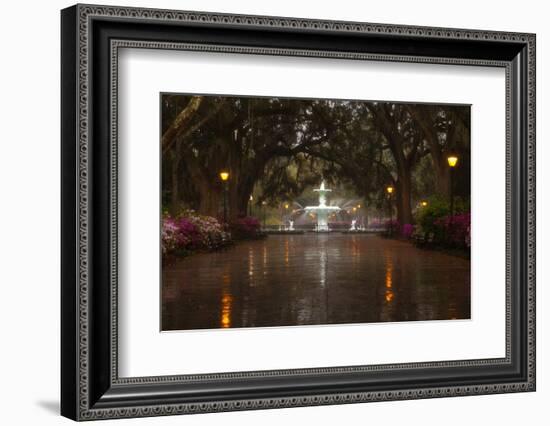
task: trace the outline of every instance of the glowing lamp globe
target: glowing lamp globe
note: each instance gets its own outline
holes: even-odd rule
[[[448,164],[450,167],[454,167],[456,166],[458,161],[458,157],[455,155],[451,155],[447,157]]]

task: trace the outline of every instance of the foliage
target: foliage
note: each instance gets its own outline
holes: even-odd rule
[[[231,234],[234,239],[251,239],[262,238],[266,236],[261,231],[261,225],[259,220],[256,217],[246,216],[238,218],[230,224]]]
[[[428,204],[418,209],[416,214],[417,224],[414,234],[423,237],[430,236],[431,243],[441,246],[452,248],[469,248],[471,243],[470,211],[469,201],[456,197],[454,209],[455,214],[450,215],[450,210],[449,201],[441,197],[435,196],[428,199]]]
[[[441,226],[437,225],[436,221],[441,218],[448,216],[450,213],[450,206],[449,199],[436,195],[427,199],[427,205],[419,208],[416,213],[416,222],[419,226],[420,231],[426,233],[433,233],[438,241],[443,239],[442,229]],[[454,213],[459,214],[469,212],[470,208],[469,201],[465,201],[461,198],[455,197]]]
[[[435,226],[439,228],[440,230],[439,234],[444,235],[444,243],[449,246],[459,248],[463,248],[470,247],[470,242],[471,238],[470,234],[471,224],[470,212],[456,215],[440,218],[435,221]]]
[[[414,233],[415,229],[415,226],[411,224],[405,224],[401,226],[399,222],[395,219],[380,222],[376,220],[369,223],[369,227],[373,229],[385,229],[385,236],[402,237],[406,239],[410,239]]]
[[[410,224],[404,224],[401,230],[401,234],[404,238],[409,239],[411,238],[414,232],[414,225]]]
[[[416,220],[420,231],[429,234],[434,234],[438,239],[443,239],[443,235],[441,233],[441,228],[435,224],[437,220],[448,215],[450,211],[449,206],[449,202],[442,197],[438,196],[429,197],[427,206],[421,207],[417,212]]]
[[[385,224],[385,228],[386,232],[388,235],[397,236],[400,234],[400,228],[401,230],[400,223],[395,219],[391,219],[393,220],[386,220]]]
[[[193,252],[202,250],[211,251],[225,247],[231,243],[231,235],[223,230],[222,226],[215,218],[196,214],[194,211],[187,210],[174,217],[164,212],[162,223],[161,245],[163,256],[170,255],[186,255]]]
[[[361,197],[366,204],[382,212],[385,208],[385,187],[390,184],[395,187],[394,207],[400,223],[413,223],[411,200],[436,192],[448,198],[451,177],[446,157],[449,150],[456,151],[460,158],[459,166],[453,171],[454,193],[468,198],[470,192],[469,153],[469,107],[321,99],[251,98],[225,96],[195,96],[166,94],[162,98],[162,200],[175,213],[183,206],[195,209],[206,216],[218,216],[225,195],[230,222],[247,213],[250,197],[276,205],[284,201],[298,199],[310,185],[317,185],[322,177],[333,188],[337,186],[352,188],[355,197]],[[224,185],[219,178],[220,170],[226,170],[231,173],[229,179]],[[441,212],[431,218],[441,217]]]

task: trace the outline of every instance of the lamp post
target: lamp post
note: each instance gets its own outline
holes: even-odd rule
[[[253,198],[253,195],[250,195],[249,200],[249,216],[252,216]]]
[[[458,162],[458,157],[455,153],[450,153],[447,157],[447,161],[450,168],[450,210],[449,227],[449,231],[450,231],[448,236],[449,242],[451,241],[452,229],[453,225],[454,225],[453,221],[454,211],[454,184],[453,180],[454,176],[454,170]]]
[[[392,211],[392,194],[394,190],[393,186],[389,185],[390,186],[387,186],[386,190],[388,194],[388,198],[389,214],[390,218],[389,227],[389,236],[392,236],[393,232],[393,228],[392,219],[393,216]]]
[[[229,177],[229,172],[225,171],[221,171],[219,175],[221,180],[222,180],[223,186],[223,219],[225,225],[227,222],[227,184]]]
[[[263,215],[263,227],[265,230],[266,224],[266,207],[267,203],[266,201],[262,201],[262,205]]]
[[[454,186],[453,181],[454,169],[457,165],[458,161],[458,156],[455,154],[449,154],[447,157],[447,161],[450,168],[450,214],[451,222],[454,212]]]

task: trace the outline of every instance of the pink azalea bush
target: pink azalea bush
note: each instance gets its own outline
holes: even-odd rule
[[[249,239],[260,238],[265,236],[261,231],[261,226],[260,222],[257,218],[250,216],[244,216],[236,219],[230,226],[232,236],[236,239]]]
[[[162,219],[161,239],[161,243],[162,253],[164,255],[176,249],[177,245],[177,241],[179,236],[179,229],[176,224],[174,219],[166,215]]]
[[[173,218],[170,214],[164,214],[162,222],[161,243],[162,251],[163,255],[175,254],[184,255],[197,250],[205,250],[212,251],[223,247],[231,243],[231,235],[223,230],[222,225],[214,217],[199,215],[192,211],[185,211]]]
[[[413,237],[418,236],[420,241],[427,239],[435,245],[443,247],[463,249],[469,249],[471,244],[471,228],[470,207],[468,199],[463,200],[459,198],[455,202],[455,213],[451,218],[449,201],[445,197],[437,196],[429,198],[427,206],[418,209],[416,213],[416,222],[415,231]]]
[[[439,228],[441,233],[448,244],[457,247],[470,247],[471,236],[470,235],[471,221],[470,212],[448,216],[444,216],[434,221],[434,225]]]
[[[415,229],[414,225],[408,223],[403,225],[401,230],[401,234],[404,238],[409,239],[411,238],[415,230]]]

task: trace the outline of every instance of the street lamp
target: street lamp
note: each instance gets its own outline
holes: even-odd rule
[[[454,170],[457,165],[458,161],[458,156],[453,153],[447,155],[447,161],[450,168],[450,210],[449,229],[452,233],[453,224],[454,206],[454,184],[453,180],[454,174]]]
[[[456,155],[452,154],[448,156],[447,159],[449,166],[453,168],[457,165],[458,161],[458,157]]]
[[[450,168],[450,212],[451,222],[454,212],[454,195],[453,191],[454,189],[453,180],[454,170],[458,163],[458,156],[455,154],[449,154],[447,157],[447,161]]]
[[[227,222],[227,182],[229,178],[229,172],[225,171],[221,171],[219,175],[223,183],[223,216],[224,224],[228,223]]]
[[[263,209],[263,227],[265,230],[266,224],[266,207],[267,203],[265,200],[261,202]]]
[[[420,202],[420,203],[422,207],[426,207],[428,204],[428,202],[424,200]]]
[[[392,209],[392,194],[394,190],[393,186],[389,185],[390,186],[387,186],[386,190],[388,194],[388,202],[390,219],[389,226],[389,236],[392,236],[393,230],[392,218],[393,214]]]
[[[253,195],[250,195],[249,200],[249,216],[252,216],[253,199]]]

